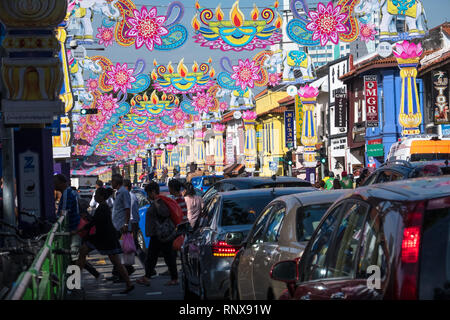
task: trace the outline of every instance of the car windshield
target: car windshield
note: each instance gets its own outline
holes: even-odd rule
[[[309,241],[314,231],[318,225],[321,219],[332,203],[327,203],[323,204],[319,204],[299,207],[297,213],[297,227],[296,225],[297,233],[297,238],[299,242],[305,241]]]
[[[429,206],[433,203],[438,204],[426,211],[423,226],[423,235],[421,247],[420,265],[419,296],[419,300],[428,300],[433,299],[435,300],[450,299],[450,203],[449,199],[444,198],[430,201]]]
[[[240,225],[253,224],[258,217],[263,208],[273,199],[267,196],[263,197],[249,197],[248,195],[237,198],[228,199],[224,199],[223,204],[221,223],[222,226],[229,226]]]

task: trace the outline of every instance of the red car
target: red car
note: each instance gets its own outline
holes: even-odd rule
[[[442,299],[450,299],[450,178],[422,178],[375,185],[361,188],[333,205],[325,214],[310,240],[301,258],[291,261],[284,261],[274,265],[270,275],[272,279],[285,282],[288,288],[282,295],[281,299],[307,300],[330,299],[381,299],[394,300],[419,299],[423,300]]]

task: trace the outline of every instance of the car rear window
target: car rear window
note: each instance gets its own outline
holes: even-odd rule
[[[298,187],[311,187],[311,184],[307,182],[303,182],[302,181],[298,182],[289,182],[271,183],[263,184],[254,186],[255,189],[270,188],[274,187],[279,188]]]
[[[411,154],[411,158],[410,160],[411,162],[424,161],[445,160],[450,160],[450,154],[448,153],[418,153],[414,154]]]
[[[201,179],[199,178],[195,179],[194,177],[191,181],[191,183],[195,186],[199,186],[201,183]]]
[[[326,203],[324,204],[319,204],[299,207],[297,211],[297,227],[296,225],[297,233],[297,238],[299,242],[305,241],[309,241],[312,234],[319,224],[321,219],[332,203]]]
[[[240,225],[253,224],[258,217],[262,210],[273,198],[267,196],[263,197],[250,197],[243,197],[228,199],[224,199],[223,204],[222,216],[220,221],[221,226],[229,226]]]
[[[439,209],[438,205],[426,211],[424,219],[420,261],[419,299],[428,300],[450,299],[450,197],[437,200],[432,200],[436,203],[443,202]]]

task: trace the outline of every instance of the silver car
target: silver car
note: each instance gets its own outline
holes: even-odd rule
[[[336,200],[354,190],[335,190],[286,195],[278,198],[268,204],[254,224],[247,237],[245,242],[233,261],[230,274],[230,291],[232,299],[253,300],[270,300],[280,296],[287,287],[284,283],[272,280],[270,276],[271,267],[277,262],[285,260],[292,260],[301,256],[309,239],[326,211]],[[228,243],[233,244],[232,240]]]

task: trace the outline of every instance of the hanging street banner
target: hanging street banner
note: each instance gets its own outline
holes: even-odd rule
[[[293,111],[285,111],[284,114],[285,134],[285,143],[287,148],[290,148],[294,146],[294,122],[295,112]]]
[[[296,136],[297,146],[302,146],[301,141],[303,122],[303,106],[300,99],[299,95],[295,95],[295,109],[296,129]]]
[[[339,128],[344,127],[346,127],[347,123],[347,96],[344,88],[340,89],[335,90],[335,127]]]
[[[434,123],[437,125],[450,124],[449,96],[449,84],[448,73],[445,71],[435,71],[432,75],[432,91],[433,105]]]
[[[379,127],[378,104],[378,91],[377,76],[373,75],[365,76],[364,77],[365,98],[366,104],[366,111],[367,127]]]

